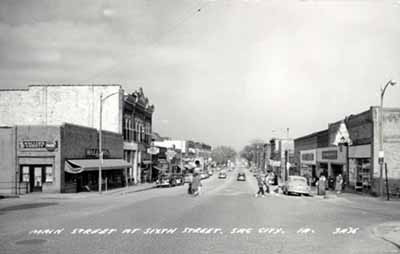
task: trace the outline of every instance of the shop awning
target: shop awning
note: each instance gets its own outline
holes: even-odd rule
[[[273,167],[280,167],[281,165],[281,161],[269,160],[269,165]]]
[[[162,171],[166,171],[169,169],[155,166],[152,167],[156,169],[157,170]]]
[[[99,160],[97,159],[87,159],[85,160],[67,160],[65,163],[65,167],[64,171],[72,174],[76,174],[80,173],[84,171],[95,171],[99,169]],[[127,168],[131,168],[133,164],[131,164],[126,161],[122,159],[104,159],[102,165],[102,169],[105,170],[122,169]]]

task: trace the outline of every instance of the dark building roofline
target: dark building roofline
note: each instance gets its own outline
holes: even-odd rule
[[[299,141],[300,140],[309,138],[313,136],[319,136],[317,135],[321,134],[325,132],[328,132],[328,129],[326,129],[324,130],[315,132],[301,137],[296,138],[295,141]]]

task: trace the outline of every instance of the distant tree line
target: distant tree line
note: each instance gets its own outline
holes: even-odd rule
[[[237,152],[232,148],[228,146],[218,146],[212,150],[211,156],[214,162],[218,163],[219,164],[225,164],[229,161],[227,160],[233,161],[237,156]]]

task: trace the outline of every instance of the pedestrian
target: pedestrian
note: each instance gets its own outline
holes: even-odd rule
[[[200,195],[201,181],[201,177],[199,173],[197,172],[195,172],[193,176],[192,185],[191,184],[192,193],[194,196],[198,196]]]
[[[265,181],[266,191],[267,193],[271,193],[271,189],[270,185],[272,181],[273,183],[275,179],[274,180],[274,176],[273,172],[269,171],[268,171],[266,176],[265,177]]]
[[[317,195],[321,195],[325,196],[326,190],[326,178],[325,176],[321,174],[317,182],[316,181],[317,189]]]
[[[336,178],[335,187],[336,193],[339,194],[341,193],[342,189],[343,182],[343,178],[341,174],[338,174]]]
[[[256,195],[254,196],[258,197],[260,195],[263,197],[265,197],[264,186],[265,184],[260,174],[258,174],[257,177],[257,182],[259,190],[258,191]]]

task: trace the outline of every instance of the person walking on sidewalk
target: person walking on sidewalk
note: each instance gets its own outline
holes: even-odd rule
[[[338,174],[336,178],[335,187],[336,192],[337,194],[341,194],[342,189],[343,185],[343,178],[341,174]]]
[[[256,179],[257,179],[258,188],[259,188],[258,192],[257,192],[256,196],[257,198],[260,194],[263,197],[265,197],[264,187],[265,183],[263,179],[260,174],[258,174]]]

